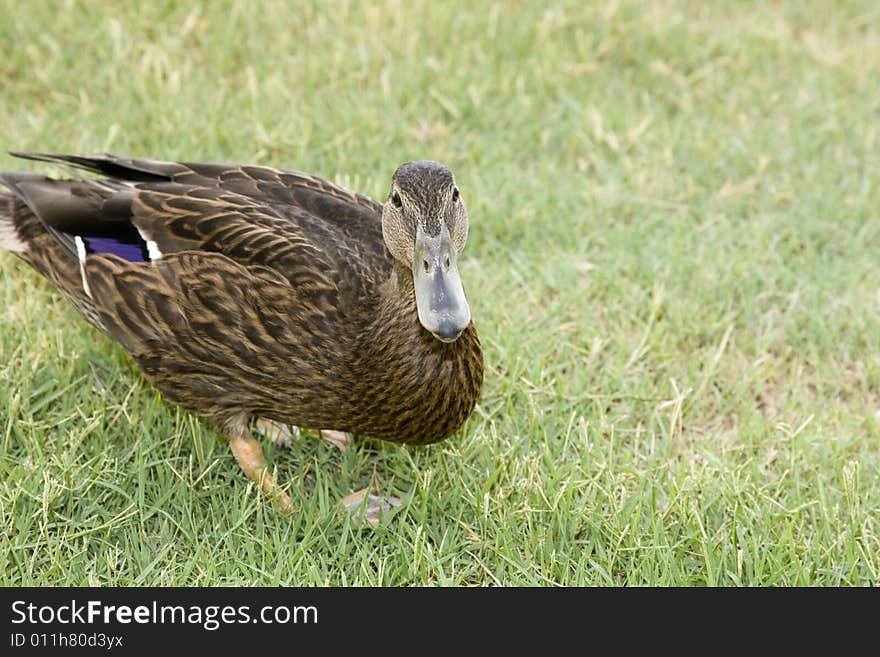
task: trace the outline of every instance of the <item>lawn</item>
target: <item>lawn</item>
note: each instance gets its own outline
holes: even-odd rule
[[[309,171],[384,201],[395,166],[409,159],[439,159],[454,171],[471,215],[470,239],[459,263],[488,367],[481,402],[462,432],[435,447],[412,448],[365,441],[344,452],[315,439],[266,450],[300,512],[291,519],[274,510],[242,474],[225,444],[193,415],[161,399],[115,343],[92,328],[45,282],[10,254],[0,254],[0,572],[3,585],[877,585],[880,581],[880,15],[876,2],[586,3],[304,2],[117,3],[0,1],[0,149],[114,153],[166,159],[251,162]],[[373,530],[338,514],[336,500],[373,482],[406,503]],[[0,169],[52,170],[1,155]]]

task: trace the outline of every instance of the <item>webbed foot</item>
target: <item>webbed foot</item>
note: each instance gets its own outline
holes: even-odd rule
[[[353,519],[364,523],[375,528],[384,514],[401,505],[402,501],[398,498],[390,496],[380,496],[374,493],[372,488],[366,488],[349,495],[339,501],[339,505],[343,507],[351,514]]]

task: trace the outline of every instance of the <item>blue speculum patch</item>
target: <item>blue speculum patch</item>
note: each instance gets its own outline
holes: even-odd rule
[[[105,233],[98,235],[81,235],[88,254],[113,254],[131,262],[142,262],[149,261],[146,243],[134,227],[129,225],[124,228],[120,226],[111,233]]]

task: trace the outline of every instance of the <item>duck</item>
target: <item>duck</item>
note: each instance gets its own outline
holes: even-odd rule
[[[387,200],[383,203],[305,172],[255,165],[179,162],[113,156],[9,151],[15,157],[62,166],[72,174],[66,180],[25,172],[0,172],[0,249],[12,252],[56,287],[86,320],[120,344],[146,378],[167,400],[197,414],[227,441],[241,470],[286,512],[295,511],[289,494],[276,482],[260,441],[267,435],[281,445],[302,429],[314,430],[341,447],[354,436],[422,446],[444,440],[462,428],[478,402],[483,382],[483,354],[458,265],[468,237],[469,216],[455,177],[446,166],[431,160],[403,162],[393,173]],[[354,498],[377,501],[371,515],[388,506],[371,493]]]

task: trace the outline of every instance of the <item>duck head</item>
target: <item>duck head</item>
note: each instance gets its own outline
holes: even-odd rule
[[[444,342],[454,342],[470,323],[471,315],[457,266],[457,258],[464,248],[468,232],[468,215],[453,175],[445,166],[433,161],[415,161],[402,164],[393,175],[390,193],[382,212],[382,227],[384,241],[392,256],[411,270],[419,321],[435,338]]]

